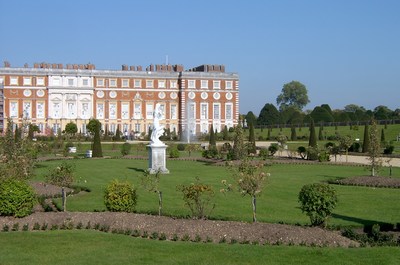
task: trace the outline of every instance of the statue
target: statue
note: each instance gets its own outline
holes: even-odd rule
[[[162,111],[161,106],[158,102],[155,107],[155,109],[153,113],[153,128],[151,136],[151,145],[160,146],[164,145],[164,143],[159,140],[159,138],[164,132],[164,126],[160,125],[160,120],[161,120],[163,115]]]

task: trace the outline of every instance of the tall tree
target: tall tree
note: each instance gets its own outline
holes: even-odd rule
[[[387,140],[385,140],[385,135],[383,127],[381,130],[381,143],[383,143]]]
[[[229,140],[229,134],[227,126],[225,124],[223,131],[223,140],[225,141]]]
[[[318,140],[322,141],[323,139],[324,141],[323,132],[322,134],[323,128],[321,125],[319,128],[319,131]]]
[[[363,141],[362,152],[365,153],[369,152],[370,146],[369,131],[369,127],[368,123],[366,123],[364,129],[364,136]]]
[[[333,116],[332,115],[327,109],[322,107],[323,106],[318,106],[313,109],[313,110],[310,114],[310,115],[316,123],[323,121],[324,122],[333,122],[334,120]]]
[[[91,119],[88,124],[87,126],[87,130],[93,135],[94,135],[93,139],[92,148],[92,156],[95,157],[102,157],[102,149],[100,136],[101,124],[99,120],[95,119]]]
[[[239,122],[237,126],[235,127],[235,131],[233,143],[232,155],[232,159],[234,160],[238,160],[242,159],[247,156],[247,151],[244,144],[244,140],[243,129],[240,122]]]
[[[257,118],[252,111],[250,111],[246,114],[245,119],[246,121],[248,126],[250,126],[251,122],[255,127],[257,124]]]
[[[381,152],[381,148],[378,130],[377,124],[374,118],[371,122],[370,135],[370,146],[368,154],[369,154],[371,176],[375,176],[382,165],[382,161],[380,157]]]
[[[256,145],[255,138],[254,127],[253,123],[250,123],[249,132],[249,144],[248,153],[255,154],[256,152]]]
[[[283,85],[282,91],[280,95],[278,95],[277,100],[277,104],[279,105],[279,109],[282,110],[290,106],[293,106],[299,110],[302,110],[310,101],[308,97],[308,92],[306,86],[301,83],[297,81],[293,81],[291,82]]]
[[[293,125],[291,128],[291,141],[296,141],[297,140],[297,136],[295,127]]]
[[[216,139],[215,132],[213,126],[213,124],[211,124],[210,132],[210,136],[209,141],[210,148],[212,147],[216,147]]]
[[[259,116],[257,119],[257,124],[260,125],[268,125],[279,124],[281,120],[280,114],[276,107],[272,104],[268,103],[264,105],[264,106],[260,112]]]
[[[387,106],[380,105],[375,108],[373,112],[374,118],[377,120],[386,120],[391,118],[392,116],[392,112],[394,111],[390,110]]]
[[[317,141],[315,129],[315,125],[313,120],[311,119],[309,131],[310,131],[309,140],[309,147],[313,147],[316,148],[317,146]]]

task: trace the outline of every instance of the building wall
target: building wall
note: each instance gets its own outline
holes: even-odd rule
[[[65,69],[62,64],[43,64],[35,64],[33,68],[13,68],[7,63],[0,71],[0,87],[3,97],[0,101],[0,114],[6,119],[11,118],[15,124],[20,124],[25,120],[39,126],[42,133],[47,134],[64,129],[66,124],[70,122],[76,123],[80,132],[86,133],[86,125],[91,118],[95,118],[101,121],[104,130],[114,133],[118,127],[123,134],[140,133],[147,133],[152,124],[153,119],[152,115],[155,104],[160,103],[164,109],[164,119],[160,122],[172,131],[194,134],[208,133],[211,123],[217,131],[221,131],[224,126],[231,127],[237,125],[239,113],[239,76],[234,73],[225,73],[225,66],[215,66],[205,65],[190,69],[185,71],[181,65],[151,65],[143,71],[141,66],[122,66],[122,70],[96,70],[94,65],[67,65]]]

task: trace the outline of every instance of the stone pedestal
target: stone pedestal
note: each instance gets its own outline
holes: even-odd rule
[[[149,170],[151,174],[155,174],[158,170],[159,171],[163,174],[167,174],[170,172],[169,171],[166,167],[166,151],[167,145],[155,145],[151,144],[146,146],[150,147],[149,148]]]

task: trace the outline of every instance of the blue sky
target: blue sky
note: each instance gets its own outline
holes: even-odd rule
[[[304,109],[311,109],[318,105],[328,104],[334,109],[341,109],[348,104],[357,104],[371,110],[379,105],[385,105],[392,109],[400,108],[400,1],[394,0],[337,0],[333,1],[313,0],[262,0],[258,1],[244,0],[228,1],[220,0],[187,1],[179,0],[127,1],[119,0],[108,1],[80,0],[57,1],[43,0],[0,0],[0,61],[8,60],[15,67],[36,62],[64,63],[94,63],[97,69],[120,69],[122,64],[145,66],[164,63],[168,54],[168,62],[172,64],[183,64],[187,69],[202,64],[224,64],[227,71],[240,73],[240,113],[252,111],[257,115],[266,102],[275,104],[284,84],[294,80],[300,81],[307,87],[310,103]]]

